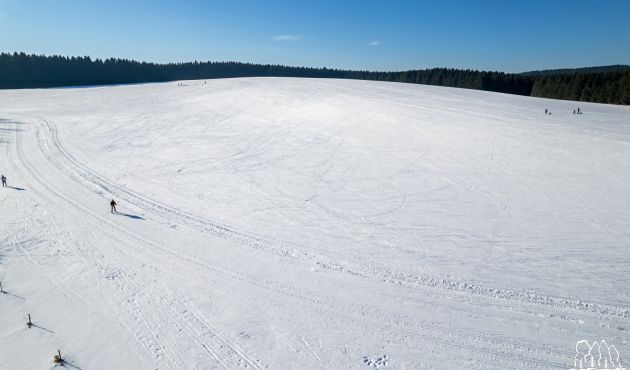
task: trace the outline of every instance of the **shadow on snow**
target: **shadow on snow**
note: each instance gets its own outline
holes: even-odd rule
[[[132,219],[141,220],[146,220],[143,217],[136,215],[124,213],[118,212],[117,212],[114,214],[127,217]]]

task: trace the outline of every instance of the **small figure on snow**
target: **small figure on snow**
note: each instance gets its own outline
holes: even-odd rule
[[[576,114],[576,110],[573,110],[573,114]]]
[[[581,111],[579,107],[577,109],[577,114],[581,114]]]
[[[6,182],[7,178],[3,175],[2,174],[0,178],[2,182],[2,187],[7,187],[7,183]]]
[[[545,115],[549,114],[548,113],[548,109],[545,109]]]
[[[112,199],[110,203],[111,209],[111,213],[117,213],[116,207],[117,203]]]

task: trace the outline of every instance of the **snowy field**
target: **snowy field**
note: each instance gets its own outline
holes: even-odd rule
[[[70,369],[266,369],[552,369],[573,367],[577,340],[614,343],[624,366],[630,365],[630,107],[548,100],[470,90],[379,82],[277,78],[246,78],[108,87],[0,91],[0,172],[7,176],[9,187],[0,190],[0,280],[7,294],[0,294],[0,369],[48,369],[58,348]],[[110,214],[109,201],[116,198],[119,214]],[[29,312],[35,326],[26,327]],[[579,105],[584,115],[571,114]]]

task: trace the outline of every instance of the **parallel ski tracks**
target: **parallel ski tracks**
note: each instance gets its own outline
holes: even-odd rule
[[[272,242],[257,234],[241,231],[229,226],[210,221],[164,205],[120,186],[95,173],[72,157],[61,144],[54,124],[48,120],[41,120],[42,127],[49,133],[54,147],[47,149],[56,151],[61,157],[56,160],[56,167],[74,177],[78,176],[88,183],[117,196],[140,208],[162,217],[166,215],[195,228],[259,249],[264,249],[283,256],[293,257],[296,250],[290,251],[274,246]],[[402,332],[436,344],[449,346],[482,353],[524,363],[544,367],[565,368],[565,364],[516,355],[460,342],[464,340],[482,341],[489,345],[498,345],[530,352],[553,353],[560,358],[570,355],[569,351],[558,350],[548,347],[499,338],[485,334],[447,329],[432,325],[413,325],[435,334],[430,335],[396,325],[382,324],[383,316],[375,314],[369,322],[361,325],[380,326],[385,330]],[[36,169],[32,167],[22,152],[19,135],[16,131],[16,152],[20,161],[39,183],[50,192],[90,215],[96,220],[107,225],[134,239],[141,245],[150,245],[171,257],[175,257],[186,263],[193,263],[223,274],[267,289],[271,289],[280,294],[292,296],[298,299],[310,299],[304,292],[287,290],[269,283],[261,283],[249,277],[221,268],[211,266],[191,257],[177,253],[154,242],[150,241],[95,213],[48,186],[41,178]],[[257,363],[213,329],[208,323],[197,315],[195,319],[217,338],[217,344],[223,344],[232,350],[242,361],[236,363],[245,363],[254,368],[260,368]],[[335,302],[322,302],[326,297],[317,297],[314,302],[325,306],[325,311],[353,321],[362,320],[355,318],[356,310],[330,312]],[[192,327],[186,327],[186,332],[224,367],[229,368],[222,361],[220,356],[212,350]],[[184,317],[168,304],[174,302],[157,291],[165,291],[163,286],[158,289],[152,289],[152,293],[171,310],[171,314],[176,316],[178,322],[186,322],[190,317]],[[439,333],[459,336],[457,341],[444,340],[434,335]],[[41,136],[39,125],[37,129],[38,144],[43,152],[46,138]],[[440,287],[439,278],[420,285]],[[71,164],[75,169],[64,168],[60,161]],[[393,282],[386,276],[376,276],[380,280]],[[194,309],[188,306],[186,311],[194,316]],[[467,292],[468,288],[464,287],[460,291]],[[172,365],[181,365],[176,360]],[[414,280],[412,276],[403,280]],[[49,160],[53,160],[52,156],[47,156]],[[370,277],[363,274],[356,274],[365,277]],[[398,274],[390,277],[402,277]]]
[[[163,292],[173,294],[162,285],[160,289],[151,289],[149,296],[154,297],[162,303],[166,303],[167,311],[173,315],[171,322],[175,322],[216,361],[225,369],[230,369],[236,367],[250,367],[256,369],[263,369],[258,363],[250,358],[241,350],[216,331],[204,320],[198,315],[194,314],[195,310],[178,299],[166,299]],[[160,334],[160,327],[165,323],[159,323],[154,319],[149,318],[137,301],[133,299],[139,292],[147,292],[147,286],[143,283],[135,283],[135,278],[117,266],[124,266],[124,258],[107,264],[106,269],[118,276],[125,276],[124,283],[119,286],[131,304],[136,317],[140,325],[145,328],[152,339],[148,343],[145,339],[141,341],[144,348],[151,353],[162,355],[166,358],[171,368],[178,369],[191,367],[185,363],[185,356],[180,352],[176,351],[177,346],[173,343],[165,343]],[[21,167],[27,170],[35,181],[49,193],[78,209],[91,218],[86,218],[87,222],[98,221],[97,227],[107,226],[114,228],[119,232],[131,237],[143,245],[154,244],[104,217],[99,215],[48,185],[41,175],[26,158],[22,150],[20,132],[16,132],[15,151],[21,166],[13,165],[17,169]],[[119,254],[128,258],[135,258],[123,249],[114,246],[123,243],[129,247],[129,240],[124,240],[115,236],[117,232],[108,233],[107,237],[114,242],[105,246],[100,244],[99,249],[114,247]],[[200,334],[196,332],[191,322],[197,323],[199,328],[204,328],[211,336],[210,341],[200,338]],[[191,313],[185,317],[173,306],[180,303],[182,311]],[[44,193],[36,191],[44,200],[49,196]],[[223,355],[218,353],[216,348],[223,348],[222,352],[231,352]],[[169,351],[175,350],[174,356],[169,355]],[[135,247],[136,251],[141,251],[141,247]],[[162,252],[168,249],[160,246]],[[170,252],[170,257],[177,254]],[[94,240],[99,241],[97,236]],[[230,358],[235,360],[231,362]]]

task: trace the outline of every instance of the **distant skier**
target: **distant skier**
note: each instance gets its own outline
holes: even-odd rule
[[[573,110],[573,114],[575,115],[576,114],[576,110]]]
[[[581,114],[581,111],[579,107],[577,109],[577,114]]]
[[[3,175],[2,174],[0,178],[2,182],[2,187],[7,187],[7,183],[6,182],[7,178]]]
[[[549,114],[548,113],[548,109],[545,109],[545,115]]]
[[[112,199],[110,203],[111,209],[111,213],[117,213],[116,207],[117,203]]]

